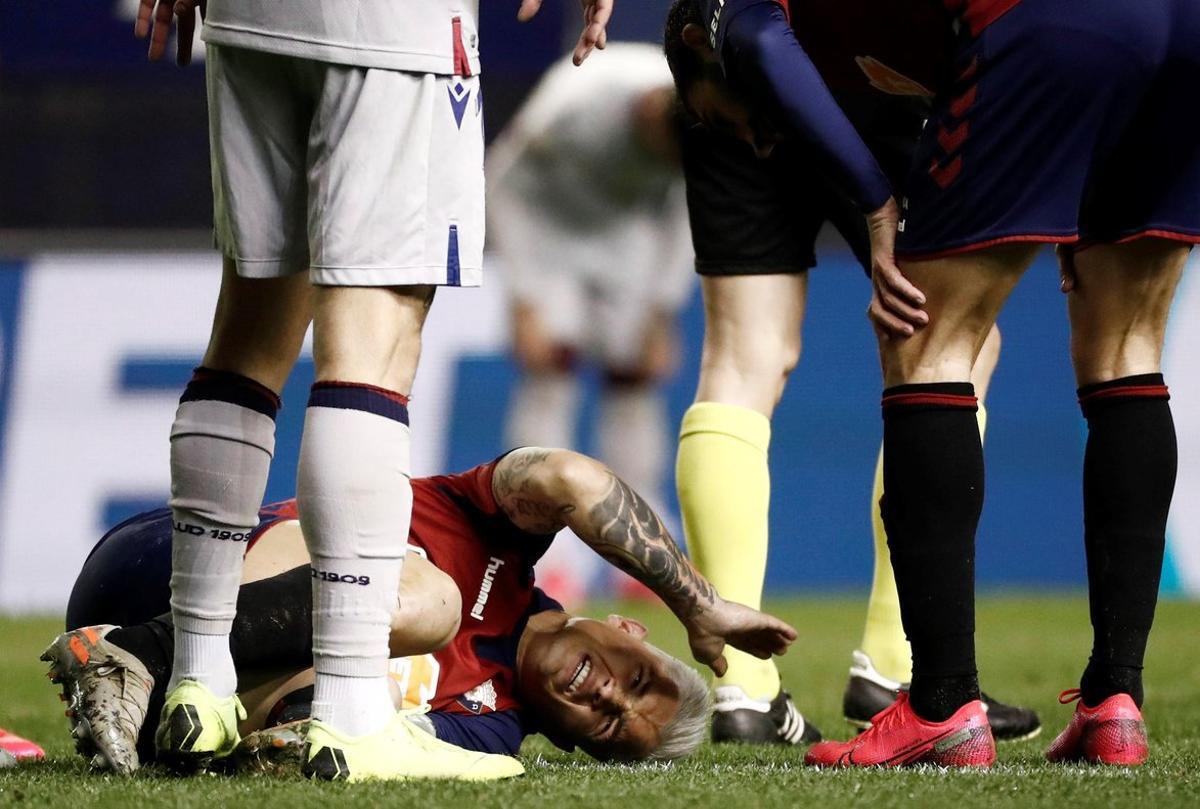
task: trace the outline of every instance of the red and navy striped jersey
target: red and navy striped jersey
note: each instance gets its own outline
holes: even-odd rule
[[[554,536],[532,535],[517,528],[499,508],[491,489],[495,460],[459,474],[413,479],[413,513],[408,544],[456,582],[462,597],[461,629],[448,647],[422,658],[395,661],[392,669],[408,704],[428,704],[433,712],[478,715],[519,709],[516,697],[515,658],[517,643],[530,615],[562,607],[535,586],[533,566],[549,546]],[[252,542],[279,522],[298,518],[294,499],[266,506]]]

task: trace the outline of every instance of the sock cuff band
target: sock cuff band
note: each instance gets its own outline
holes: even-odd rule
[[[978,400],[975,394],[974,386],[970,383],[947,383],[906,384],[892,387],[884,390],[881,403],[884,413],[900,409],[907,410],[978,410]]]
[[[180,399],[180,403],[195,401],[221,401],[250,409],[274,420],[281,405],[280,397],[268,388],[255,380],[236,373],[199,366],[195,370]]]
[[[1170,395],[1161,373],[1135,375],[1080,387],[1077,392],[1079,404],[1086,417],[1103,405],[1149,399],[1170,400]]]
[[[681,426],[680,435],[681,439],[693,434],[704,433],[712,433],[724,435],[740,440],[765,453],[768,451],[771,432],[771,421],[760,412],[745,407],[715,402],[697,402],[690,406],[684,415]]]
[[[408,425],[409,421],[408,408],[409,396],[372,385],[337,381],[321,381],[312,386],[307,407],[321,407],[364,411]]]

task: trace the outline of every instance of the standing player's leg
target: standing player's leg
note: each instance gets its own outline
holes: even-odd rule
[[[247,534],[256,525],[274,444],[274,420],[281,388],[296,358],[311,317],[311,291],[303,270],[307,264],[303,183],[289,182],[289,171],[304,160],[306,132],[296,126],[300,104],[284,58],[245,50],[209,48],[207,76],[216,242],[226,258],[211,340],[203,362],[183,394],[171,435],[173,536],[172,601],[176,638],[172,683],[155,738],[165,761],[192,768],[231,750],[237,740],[236,720],[241,708],[233,695],[237,683],[227,645]]]
[[[706,322],[699,383],[695,401],[683,417],[677,458],[676,479],[687,544],[694,563],[725,598],[754,607],[760,606],[767,559],[770,487],[768,455],[772,414],[800,354],[800,335],[807,289],[807,273],[702,277]],[[717,705],[713,733],[715,740],[776,741],[776,728],[766,719],[768,704],[783,695],[776,663],[733,650],[726,655],[730,668],[717,682]],[[798,738],[805,729],[803,721],[792,720]]]
[[[418,365],[421,329],[433,296],[433,287],[318,287],[314,319],[316,377],[307,409],[297,480],[297,500],[313,568],[314,616],[315,718],[352,737],[374,734],[388,725],[393,714],[387,679],[387,638],[392,606],[396,603],[412,504],[407,396]]]
[[[1096,245],[1074,254],[1075,282],[1067,302],[1072,328],[1071,350],[1082,411],[1089,425],[1083,472],[1085,539],[1091,620],[1094,636],[1091,656],[1080,680],[1080,706],[1071,725],[1051,746],[1046,755],[1053,760],[1085,759],[1120,764],[1141,764],[1148,752],[1141,716],[1143,659],[1156,605],[1164,551],[1166,524],[1175,484],[1177,446],[1167,387],[1161,371],[1161,354],[1170,307],[1190,246],[1159,239],[1143,239],[1124,245]]]
[[[867,660],[856,659],[856,664],[865,671],[872,670],[895,688],[911,679],[911,650],[903,632],[895,583],[880,506],[883,495],[883,452],[881,447],[877,462],[871,500],[871,519],[874,544],[874,569],[860,651]],[[1000,336],[998,328],[992,328],[970,375],[979,403],[977,418],[981,440],[985,436],[987,416],[984,404],[987,387],[999,358]],[[860,711],[854,711],[856,719]]]
[[[187,679],[204,685],[219,699],[233,696],[237,684],[228,645],[245,547],[244,535],[256,526],[274,443],[274,420],[282,387],[297,357],[310,320],[311,288],[303,275],[257,280],[238,278],[233,260],[226,259],[210,343],[201,364],[182,396],[171,437],[173,537],[172,608],[176,634],[176,657],[170,689]]]
[[[314,717],[307,733],[304,773],[324,779],[447,777],[480,780],[516,776],[524,771],[514,759],[473,754],[436,742],[394,711],[388,690],[389,631],[411,522],[410,439],[407,403],[419,359],[422,328],[436,285],[476,286],[481,282],[483,227],[483,157],[482,110],[477,77],[441,76],[309,62],[299,66],[315,96],[306,157],[309,206],[310,279],[317,287],[313,316],[316,376],[307,407],[297,480],[297,502],[312,566],[313,608]]]
[[[983,501],[984,469],[972,370],[1003,303],[1036,253],[1036,246],[1021,244],[995,247],[951,258],[903,263],[904,274],[926,294],[929,324],[907,339],[880,339],[884,378],[884,496],[882,506],[904,628],[912,647],[911,691],[900,696],[884,718],[850,744],[826,743],[809,750],[807,762],[828,766],[841,763],[852,746],[854,765],[896,765],[924,761],[949,766],[986,765],[995,759],[994,746],[979,691],[974,652],[974,538]]]
[[[880,506],[883,496],[883,451],[881,447],[876,466],[871,505],[874,546],[874,569],[861,648],[853,652],[849,678],[843,697],[843,714],[852,726],[869,727],[871,718],[894,701],[899,690],[911,680],[911,648],[904,633],[891,558]],[[996,740],[1018,740],[1032,738],[1040,733],[1041,723],[1037,713],[1029,708],[1003,703],[985,693],[980,692]],[[978,401],[977,420],[981,442],[986,436],[987,414],[984,404],[992,376],[999,359],[1001,340],[999,328],[993,325],[970,374]]]

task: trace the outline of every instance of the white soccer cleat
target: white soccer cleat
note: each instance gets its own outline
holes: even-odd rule
[[[54,683],[62,685],[62,699],[69,704],[66,713],[70,720],[77,751],[89,760],[92,768],[127,775],[138,769],[137,739],[144,722],[154,680],[145,667],[134,655],[105,640],[105,636],[116,627],[109,625],[100,625],[72,630],[59,635],[42,654],[40,659],[51,664],[47,675]]]

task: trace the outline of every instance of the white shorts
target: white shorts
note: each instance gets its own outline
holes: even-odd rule
[[[507,277],[510,296],[535,310],[541,325],[556,342],[569,347],[590,359],[618,371],[639,364],[643,353],[645,332],[655,311],[655,277],[663,271],[657,262],[659,238],[653,221],[627,216],[614,225],[589,233],[547,222],[547,215],[512,199],[505,205],[494,204],[489,214],[493,226],[491,231]]]
[[[279,277],[308,269],[314,284],[342,286],[480,285],[484,234],[484,198],[482,104],[478,79],[338,65],[211,44],[207,48],[207,75],[214,200],[214,237],[217,248],[236,262],[239,275],[254,278]]]

